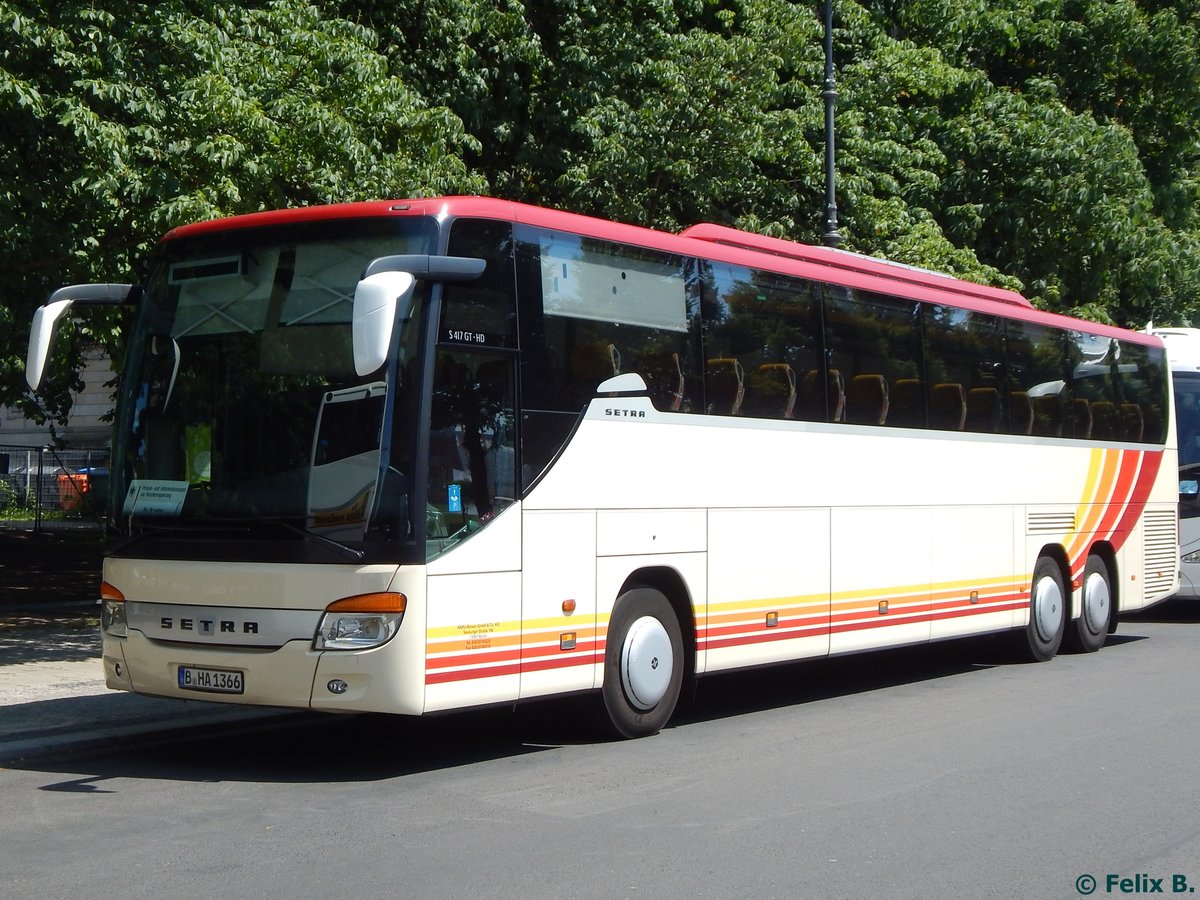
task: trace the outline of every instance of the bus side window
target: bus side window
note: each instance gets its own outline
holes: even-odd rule
[[[1117,376],[1120,405],[1119,413],[1122,438],[1129,441],[1155,443],[1164,440],[1167,402],[1166,398],[1167,388],[1162,376],[1163,350],[1120,340]],[[1179,438],[1181,448],[1189,435],[1181,428]],[[1180,411],[1181,422],[1185,414]]]
[[[1007,384],[1004,321],[991,315],[945,306],[929,305],[924,308],[924,330],[927,349],[927,367],[932,384],[954,384],[962,390],[965,412],[958,427],[951,425],[952,430],[992,433],[1012,430],[1007,402],[1012,402]],[[956,412],[948,416],[952,424],[961,418]],[[1017,427],[1024,427],[1021,419]]]
[[[1005,341],[1006,379],[1012,413],[1006,426],[1009,433],[1049,437],[1063,436],[1068,392],[1064,367],[1064,332],[1043,325],[1009,319],[1005,324]]]
[[[896,383],[919,381],[921,377],[921,306],[915,302],[881,294],[836,286],[825,286],[824,319],[827,360],[826,377],[829,390],[829,421],[890,426],[892,405],[891,390]],[[902,399],[901,426],[910,427],[925,417],[923,406],[917,410],[912,397]],[[841,394],[842,408],[834,408],[834,392]]]
[[[810,282],[732,265],[714,264],[700,281],[703,341],[705,356],[704,409],[708,414],[748,416],[775,419],[826,419],[826,396],[804,380],[804,374],[819,367],[820,360],[820,307],[815,286]]]
[[[664,411],[687,411],[687,377],[693,374],[693,332],[689,280],[692,263],[682,257],[551,230],[517,226],[516,270],[521,305],[522,403],[524,414],[549,423],[544,413],[578,413],[595,398],[598,385],[617,374],[641,374],[657,409]],[[538,471],[556,448],[550,443],[524,455]],[[559,423],[553,430],[564,437]]]

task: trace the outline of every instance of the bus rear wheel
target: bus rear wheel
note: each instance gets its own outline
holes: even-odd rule
[[[1029,622],[1023,630],[1017,633],[1016,646],[1021,657],[1034,662],[1048,661],[1056,655],[1064,637],[1066,618],[1066,595],[1062,573],[1058,563],[1050,556],[1043,556],[1038,559],[1032,579]]]
[[[634,588],[621,595],[610,618],[606,644],[604,678],[601,698],[608,725],[619,737],[634,738],[656,734],[670,720],[679,698],[683,679],[684,657],[681,630],[675,611],[663,593],[650,588]]]
[[[1111,627],[1113,614],[1111,582],[1108,567],[1104,560],[1096,555],[1090,555],[1087,560],[1081,590],[1081,607],[1079,616],[1072,621],[1068,637],[1071,648],[1083,652],[1095,652],[1104,645]]]

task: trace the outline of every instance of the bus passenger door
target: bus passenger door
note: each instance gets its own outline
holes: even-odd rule
[[[429,474],[426,501],[427,611],[426,620],[426,711],[515,700],[518,696],[521,629],[520,599],[521,519],[516,494],[514,363],[511,353],[470,351],[454,348],[437,351],[430,418]]]

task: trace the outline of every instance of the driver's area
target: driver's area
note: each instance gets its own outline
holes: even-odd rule
[[[432,395],[427,506],[426,511],[427,559],[434,558],[477,531],[516,499],[516,426],[513,355],[501,353],[440,349],[436,357]]]

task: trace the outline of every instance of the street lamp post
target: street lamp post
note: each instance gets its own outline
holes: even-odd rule
[[[835,189],[835,147],[834,118],[837,96],[833,57],[833,0],[823,0],[824,26],[825,79],[822,94],[825,110],[825,177],[826,181],[825,230],[823,241],[828,247],[837,247],[840,243],[841,237],[838,231],[838,222]]]

